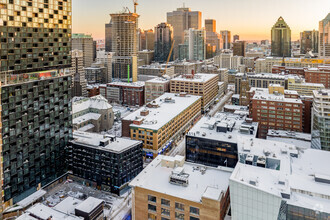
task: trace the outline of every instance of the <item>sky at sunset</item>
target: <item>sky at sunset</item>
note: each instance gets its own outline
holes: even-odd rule
[[[184,0],[139,0],[139,5],[136,12],[140,14],[139,27],[143,29],[149,29],[166,20],[166,13],[174,10],[179,7],[182,7],[183,3],[192,10],[201,11],[202,15],[203,27],[204,25],[204,19],[217,19],[217,31],[224,30],[230,30],[232,35],[239,34],[241,40],[255,40],[270,39],[270,29],[281,15],[290,27],[292,32],[292,40],[298,40],[300,31],[318,29],[318,22],[325,18],[330,11],[330,0]],[[132,0],[72,0],[73,22],[73,33],[83,33],[92,34],[94,39],[104,39],[104,25],[110,21],[110,13],[114,13],[122,11],[124,6],[130,8],[133,12],[133,4]]]

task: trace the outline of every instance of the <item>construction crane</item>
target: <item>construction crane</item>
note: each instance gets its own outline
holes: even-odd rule
[[[138,0],[133,0],[134,6],[134,13],[136,13],[136,9],[138,5]]]
[[[163,75],[165,75],[167,72],[167,67],[171,56],[173,51],[175,40],[173,40],[169,54],[167,60],[164,73]]]

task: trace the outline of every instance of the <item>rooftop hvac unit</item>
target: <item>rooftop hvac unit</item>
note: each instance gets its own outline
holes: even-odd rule
[[[188,179],[189,175],[187,174],[180,174],[172,173],[169,178],[169,181],[171,184],[183,186],[187,187],[189,183]]]

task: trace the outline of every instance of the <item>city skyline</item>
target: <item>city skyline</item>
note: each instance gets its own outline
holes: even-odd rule
[[[284,18],[292,30],[292,41],[300,39],[300,32],[307,30],[317,30],[319,22],[327,15],[330,4],[329,0],[317,0],[312,2],[305,0],[291,0],[288,2],[284,0],[280,0],[275,3],[271,2],[266,4],[261,0],[254,0],[250,1],[236,0],[235,4],[227,0],[220,2],[216,0],[209,0],[207,4],[202,4],[196,0],[190,0],[182,1],[170,0],[165,2],[157,1],[157,10],[153,8],[155,1],[148,0],[140,1],[136,11],[140,15],[139,22],[139,27],[143,29],[152,29],[161,22],[166,22],[166,13],[177,9],[184,6],[191,8],[192,11],[201,11],[203,24],[205,19],[213,19],[217,20],[217,33],[221,30],[230,30],[233,35],[237,34],[240,35],[240,39],[250,41],[254,40],[259,41],[265,39],[270,40],[271,28],[280,16]],[[104,39],[104,25],[110,21],[110,13],[114,13],[122,11],[124,7],[128,7],[133,12],[133,2],[130,0],[114,0],[110,1],[100,0],[95,1],[81,0],[73,0],[73,33],[83,33],[92,34],[94,39]],[[291,8],[295,8],[294,12]],[[85,15],[89,12],[89,16]]]

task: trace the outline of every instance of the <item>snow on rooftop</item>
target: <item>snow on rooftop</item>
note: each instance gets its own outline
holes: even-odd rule
[[[172,79],[171,81],[177,81],[194,82],[206,82],[214,78],[218,77],[218,74],[212,74],[196,73],[192,79],[192,74],[185,75],[181,75]],[[190,77],[185,77],[188,76]]]
[[[75,100],[74,98],[72,108],[73,114],[74,114],[79,112],[90,108],[94,109],[98,109],[102,110],[103,109],[108,109],[113,107],[109,104],[107,99],[105,99],[102,95],[98,95],[89,98],[79,97],[75,97]]]
[[[287,200],[287,204],[299,207],[304,207],[302,208],[311,209],[320,212],[330,213],[330,200],[328,199],[314,197],[308,196],[310,195],[305,195],[293,192],[291,195],[291,198],[288,202]]]
[[[196,102],[201,98],[200,96],[188,95],[181,97],[177,94],[171,93],[166,93],[151,102],[152,104],[160,106],[155,108],[142,107],[136,111],[123,118],[123,120],[129,120],[133,121],[135,120],[139,120],[143,121],[141,125],[131,124],[130,126],[143,128],[155,130],[159,129],[165,125],[177,116],[183,111]],[[145,116],[141,116],[141,111],[145,110],[149,110],[149,114]],[[167,102],[164,100],[167,98],[172,101]]]
[[[92,197],[88,197],[88,198],[79,204],[79,205],[74,209],[79,210],[86,213],[90,213],[96,208],[103,203],[104,203],[104,201],[100,199]]]
[[[94,128],[95,126],[92,124],[88,124],[78,129],[80,131],[87,131]]]
[[[246,106],[233,105],[229,105],[227,104],[223,107],[226,109],[235,110],[248,111],[248,107]]]
[[[316,204],[320,203],[324,205],[330,204],[329,200],[323,200],[322,198],[330,198],[330,183],[317,181],[315,177],[327,180],[330,180],[329,170],[330,164],[330,152],[313,149],[296,150],[295,146],[279,142],[260,139],[249,139],[241,136],[238,141],[238,150],[240,157],[240,161],[236,166],[230,178],[231,180],[272,194],[278,196],[284,193],[290,196],[289,198],[284,198],[291,203],[301,205],[307,207],[311,204]],[[242,159],[242,154],[261,156],[265,157],[266,161],[270,161],[280,160],[280,166],[276,169],[265,168],[247,164],[243,164]],[[308,197],[310,199],[304,199]]]
[[[308,149],[306,148],[311,148],[311,134],[304,133],[298,132],[289,131],[279,130],[270,130],[272,129],[268,130],[267,139],[268,140],[270,140],[282,142],[295,145],[296,147],[301,148]]]
[[[258,122],[246,123],[246,117],[242,117],[231,113],[224,113],[220,112],[222,113],[217,113],[214,117],[210,117],[206,116],[202,117],[187,134],[189,136],[193,136],[197,137],[225,142],[232,143],[237,143],[237,139],[240,135],[247,136],[251,138],[256,137],[258,126]],[[226,132],[217,132],[217,127],[221,127],[225,128]],[[250,132],[250,127],[251,128],[252,135]],[[248,128],[247,133],[245,128]],[[228,131],[231,130],[233,131]]]
[[[39,199],[46,194],[46,191],[41,189],[42,190],[39,190],[35,192],[29,196],[17,203],[17,205],[18,205],[24,208],[30,205]]]
[[[286,98],[283,94],[279,93],[270,94],[268,89],[266,88],[256,88],[254,87],[250,89],[250,93],[254,91],[255,93],[252,99],[258,100],[277,101],[291,103],[302,104],[302,102],[300,99],[290,98]],[[290,94],[294,94],[296,93],[292,93]],[[289,94],[288,92],[287,94]]]
[[[99,150],[103,150],[117,153],[120,152],[124,151],[141,143],[140,141],[130,140],[132,139],[124,138],[114,137],[107,135],[103,135],[95,133],[84,132],[80,131],[74,131],[73,134],[73,140],[72,142],[77,144],[81,144],[88,147],[92,147],[97,149]],[[109,143],[105,146],[100,146],[100,141],[105,141]],[[113,141],[110,140],[114,138]]]
[[[18,218],[16,219],[20,220],[24,220],[29,219],[29,220],[39,219],[43,219],[62,220],[80,220],[84,219],[82,217],[78,217],[73,215],[61,212],[50,207],[44,205],[40,203],[37,203],[37,204],[27,210],[26,213]]]
[[[313,149],[308,149],[301,152],[301,153],[299,158],[293,158],[292,165],[292,172],[290,184],[291,188],[295,189],[308,191],[322,195],[326,195],[330,198],[330,184],[317,182],[316,183],[314,175],[324,176],[322,175],[330,177],[330,173],[329,169],[330,165],[330,152],[326,151],[319,150]]]
[[[106,84],[109,86],[116,85],[121,86],[136,87],[143,87],[145,86],[145,82],[142,81],[132,82],[131,83],[118,81],[117,82],[113,82]]]
[[[101,116],[101,114],[95,113],[88,113],[86,114],[85,114],[81,116],[77,117],[73,119],[73,124],[79,124],[90,121],[91,120],[98,120]]]
[[[214,168],[202,166],[199,164],[185,162],[183,166],[184,174],[189,174],[188,180],[189,182],[187,186],[176,185],[169,182],[169,178],[174,170],[173,168],[169,168],[161,165],[162,159],[166,156],[159,155],[129,184],[133,187],[138,187],[180,198],[200,203],[203,197],[210,199],[220,200],[221,193],[225,193],[227,190],[232,169],[224,167],[220,168]],[[199,170],[197,170],[197,167],[205,167],[206,169],[204,174]]]
[[[281,75],[277,74],[269,73],[259,73],[257,74],[249,74],[248,77],[251,78],[263,78],[272,79],[285,80],[286,76]]]
[[[171,80],[161,77],[158,77],[151,79],[145,82],[148,83],[167,83]]]
[[[69,196],[69,197],[66,198],[54,207],[54,209],[58,210],[58,211],[69,214],[75,214],[75,208],[83,201],[78,199]]]

